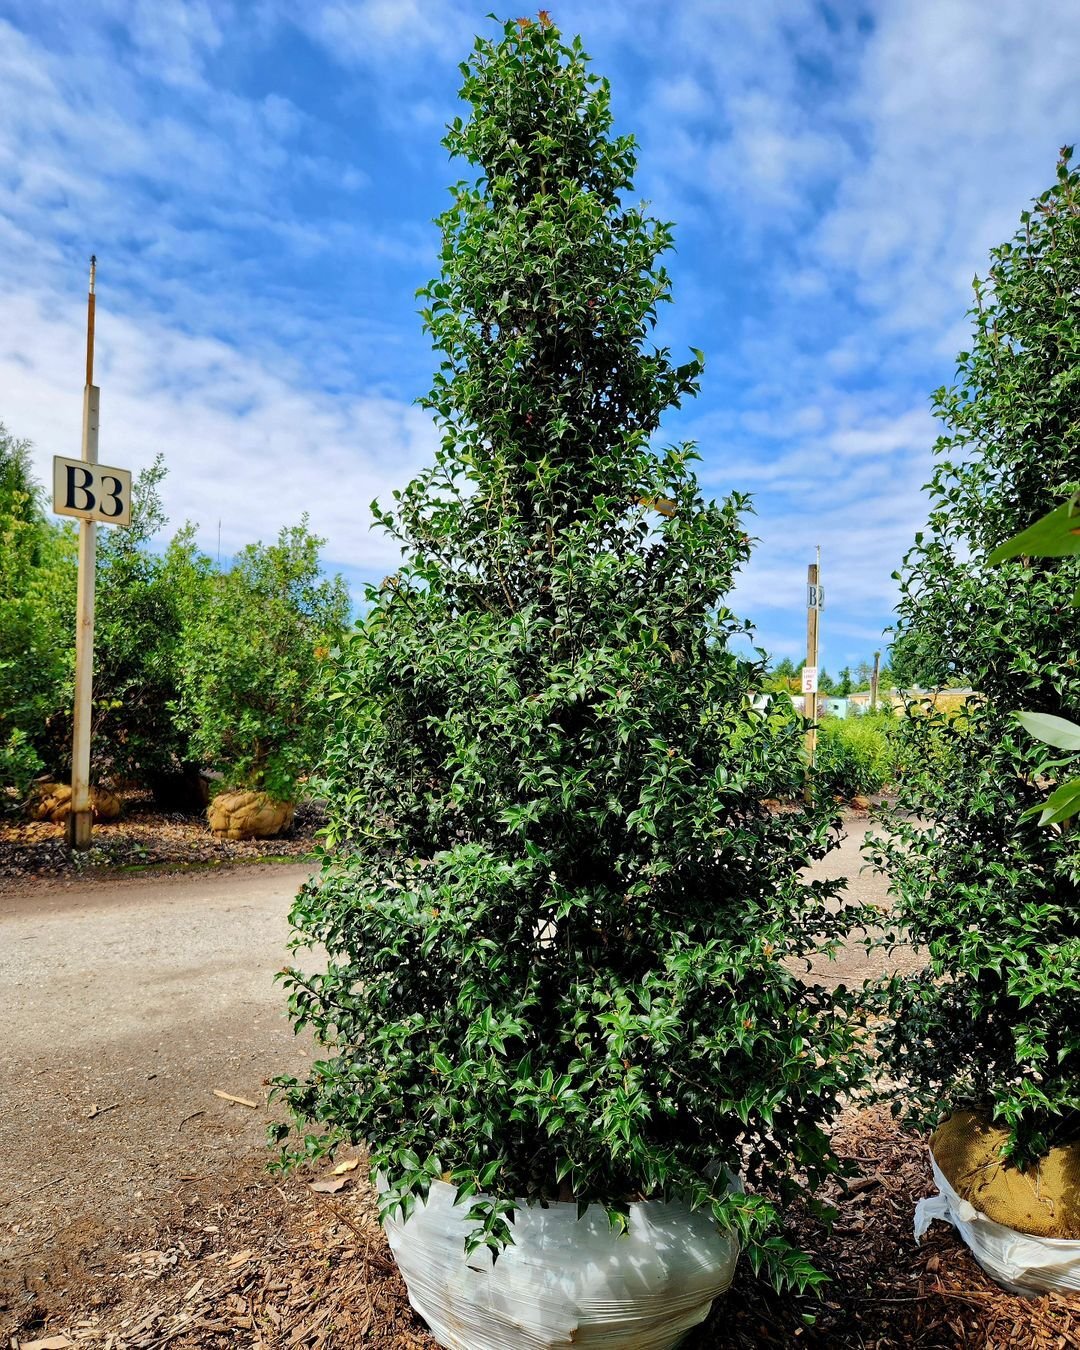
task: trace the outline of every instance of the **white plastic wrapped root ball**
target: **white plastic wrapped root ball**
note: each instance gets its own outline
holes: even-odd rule
[[[1063,1292],[1080,1291],[1080,1240],[1057,1239],[1026,1234],[992,1220],[958,1195],[939,1168],[931,1153],[933,1174],[939,1193],[920,1200],[915,1210],[914,1229],[916,1241],[920,1240],[934,1219],[940,1219],[954,1226],[983,1270],[1008,1292],[1031,1296],[1051,1291]]]
[[[440,1345],[450,1350],[541,1350],[569,1344],[613,1350],[668,1350],[707,1317],[713,1300],[729,1288],[739,1253],[736,1239],[721,1234],[706,1212],[691,1212],[685,1205],[649,1201],[629,1206],[629,1231],[622,1235],[611,1229],[602,1206],[592,1206],[579,1221],[573,1202],[519,1208],[512,1226],[515,1241],[494,1261],[486,1248],[464,1256],[468,1205],[454,1206],[455,1188],[438,1180],[408,1220],[388,1219],[384,1226],[412,1304]]]

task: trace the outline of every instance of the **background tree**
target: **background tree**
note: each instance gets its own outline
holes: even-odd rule
[[[294,800],[298,778],[310,771],[323,755],[322,734],[326,718],[319,698],[322,664],[348,624],[351,605],[343,579],[323,577],[318,554],[323,541],[308,531],[306,516],[300,525],[283,529],[275,545],[247,545],[224,574],[212,572],[207,561],[192,557],[189,540],[179,540],[168,563],[178,578],[184,620],[179,648],[177,726],[188,739],[189,753],[205,766],[222,774],[226,786],[260,790],[279,800]]]
[[[1080,853],[1076,835],[1043,828],[1024,813],[1046,800],[1040,783],[1049,771],[1075,769],[1075,758],[1028,738],[1011,715],[1014,708],[1068,717],[1080,704],[1080,630],[1070,601],[1080,579],[1080,564],[1073,558],[1019,558],[989,567],[993,548],[1033,523],[1080,482],[1080,180],[1065,150],[1054,183],[1023,216],[1017,236],[993,251],[988,279],[976,280],[973,346],[958,357],[958,382],[933,397],[944,431],[937,444],[929,522],[904,561],[893,661],[931,686],[970,681],[983,697],[955,715],[911,718],[903,727],[908,763],[889,842],[879,853],[898,893],[900,918],[928,956],[927,974],[895,989],[892,1037],[881,1036],[882,1053],[894,1076],[911,1084],[929,1116],[968,1105],[991,1113],[1010,1128],[1014,1155],[1025,1160],[1080,1134]],[[905,811],[931,823],[927,830],[904,819]]]
[[[800,667],[788,657],[784,657],[772,664],[768,669],[763,679],[762,686],[765,691],[772,692],[798,692],[801,688],[801,674]]]
[[[766,1237],[787,1204],[837,1170],[825,1128],[862,1071],[848,996],[794,977],[792,963],[844,934],[853,915],[826,903],[838,886],[802,880],[801,869],[828,848],[832,820],[825,806],[775,817],[762,803],[802,784],[801,731],[795,719],[752,711],[764,666],[736,655],[729,640],[745,630],[724,599],[749,550],[738,493],[718,505],[700,497],[689,445],[650,449],[662,413],[697,391],[701,355],[681,364],[647,341],[670,281],[658,258],[671,245],[671,229],[627,200],[636,158],[632,138],[612,135],[608,86],[544,19],[508,25],[500,41],[479,40],[462,74],[472,118],[453,121],[444,144],[470,166],[442,220],[442,277],[425,289],[425,320],[443,360],[426,403],[443,431],[436,462],[375,515],[403,546],[402,570],[368,593],[369,612],[339,658],[326,789],[332,819],[323,870],[293,910],[299,941],[324,944],[330,966],[318,976],[289,975],[292,1014],[329,1047],[307,1081],[283,1085],[300,1127],[319,1122],[298,1152],[327,1153],[340,1139],[367,1140],[374,1166],[386,1174],[383,1205],[408,1207],[444,1171],[473,1203],[474,1242],[500,1245],[516,1200],[572,1196],[623,1212],[631,1196],[680,1195],[742,1233],[755,1265],[800,1285],[816,1277],[785,1237]],[[744,1174],[752,1194],[729,1193],[723,1167]]]
[[[0,788],[12,788],[14,801],[20,800],[31,778],[51,763],[56,743],[56,719],[68,695],[73,668],[76,561],[74,535],[69,528],[53,524],[43,512],[41,489],[32,476],[29,441],[15,439],[0,423]]]
[[[836,691],[839,696],[845,697],[852,692],[853,685],[852,674],[850,668],[846,666],[840,672],[839,682],[836,687]]]
[[[161,456],[138,476],[133,486],[131,527],[99,530],[92,738],[94,773],[153,787],[175,773],[188,758],[187,735],[178,724],[174,713],[183,611],[197,612],[207,597],[207,570],[189,566],[177,543],[164,552],[151,544],[167,524],[159,487],[167,471]],[[70,752],[70,717],[63,719],[64,763]],[[184,532],[177,539],[187,539],[189,554],[195,546]]]

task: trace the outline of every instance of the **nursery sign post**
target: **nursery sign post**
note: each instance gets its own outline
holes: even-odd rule
[[[804,715],[814,724],[817,718],[818,671],[818,635],[819,615],[824,602],[824,593],[819,581],[820,563],[820,547],[817,551],[818,561],[808,566],[807,581],[807,655],[803,675]],[[811,725],[806,734],[806,747],[809,764],[813,767],[816,757],[816,725]]]
[[[96,522],[128,526],[131,520],[131,474],[125,470],[98,465],[99,388],[93,384],[96,257],[91,256],[87,319],[86,378],[84,386],[81,459],[54,458],[53,511],[79,519],[74,718],[72,761],[72,794],[68,828],[68,846],[77,849],[88,848],[91,842],[92,822],[89,775],[96,562]]]

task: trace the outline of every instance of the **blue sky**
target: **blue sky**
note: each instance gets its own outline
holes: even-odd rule
[[[435,217],[457,172],[439,144],[443,124],[457,113],[458,68],[476,31],[490,31],[491,0],[245,0],[0,0],[0,421],[36,443],[42,473],[53,453],[78,453],[86,259],[99,254],[98,383],[102,386],[101,460],[137,469],[164,451],[170,471],[165,497],[173,523],[196,519],[206,548],[228,552],[309,512],[331,564],[355,583],[393,570],[396,552],[369,524],[368,502],[388,494],[430,455],[436,437],[416,405],[435,361],[420,327],[413,291],[436,271]],[[822,620],[822,661],[834,671],[877,648],[894,600],[890,575],[922,521],[934,428],[927,396],[952,376],[954,353],[966,344],[970,284],[992,245],[1009,236],[1027,200],[1052,182],[1057,149],[1080,133],[1080,7],[1072,0],[754,0],[552,0],[552,16],[566,34],[580,32],[598,70],[611,78],[617,127],[640,138],[639,193],[676,226],[674,297],[658,336],[679,352],[698,345],[708,357],[702,396],[665,425],[665,439],[697,438],[706,490],[752,492],[759,545],[735,598],[771,652],[799,656],[803,643],[805,567],[820,543],[829,605]]]

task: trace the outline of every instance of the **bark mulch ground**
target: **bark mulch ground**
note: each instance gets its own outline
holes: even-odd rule
[[[236,841],[217,839],[211,834],[204,815],[161,811],[150,797],[135,793],[120,793],[124,810],[119,820],[94,827],[92,848],[75,854],[67,848],[65,826],[0,817],[0,893],[26,890],[28,883],[108,877],[153,869],[176,870],[279,859],[300,860],[310,854],[315,844],[315,832],[324,822],[323,813],[312,804],[301,804],[298,808],[290,831],[274,839]]]
[[[434,1343],[411,1309],[379,1226],[361,1162],[337,1195],[315,1194],[300,1175],[280,1183],[267,1175],[260,1160],[250,1160],[231,1175],[193,1176],[180,1186],[151,1232],[58,1234],[32,1275],[0,1269],[0,1320],[13,1350],[92,1346],[110,1350],[155,1350],[159,1347],[262,1347],[266,1350],[432,1350]],[[914,1203],[931,1189],[924,1142],[899,1131],[885,1111],[851,1111],[842,1123],[837,1145],[858,1164],[859,1175],[839,1201],[841,1214],[830,1235],[806,1215],[794,1216],[801,1240],[833,1279],[821,1300],[777,1295],[755,1280],[744,1261],[731,1292],[719,1301],[709,1322],[686,1342],[687,1350],[768,1346],[858,1347],[1034,1347],[1058,1350],[1080,1346],[1080,1296],[1025,1299],[1003,1293],[978,1268],[950,1227],[936,1223],[921,1247],[911,1237]]]

